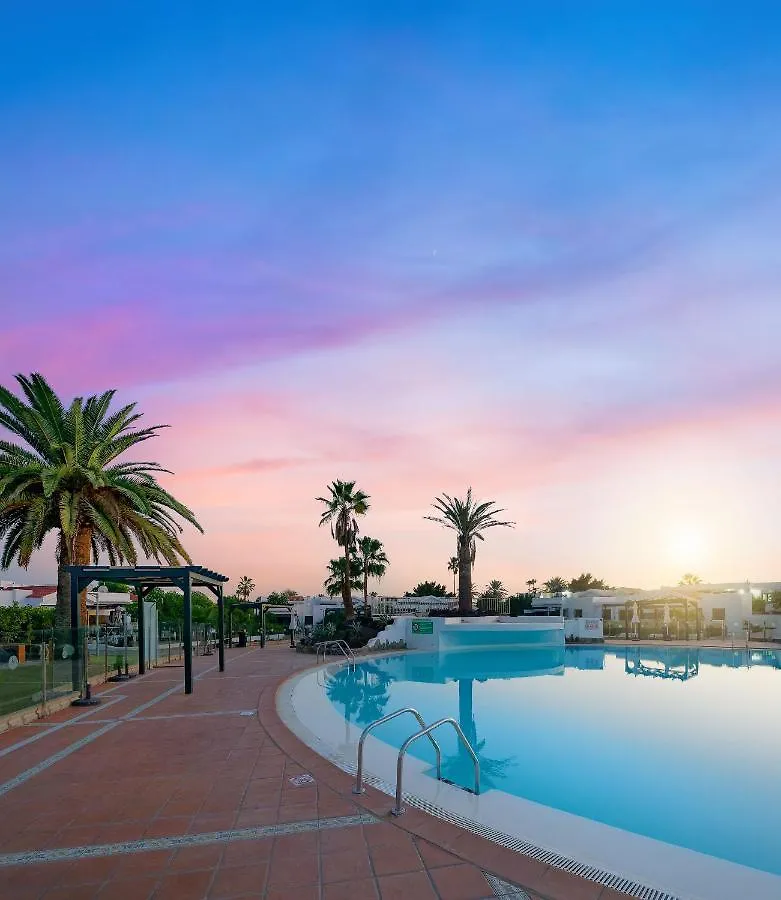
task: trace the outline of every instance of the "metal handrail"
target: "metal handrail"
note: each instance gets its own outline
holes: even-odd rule
[[[346,641],[340,639],[338,640],[329,640],[316,643],[316,664],[319,660],[321,650],[323,655],[323,660],[325,663],[326,654],[328,647],[333,646],[337,647],[345,658],[355,663],[355,658],[352,650],[349,646]]]
[[[429,736],[432,731],[444,724],[452,724],[471,757],[474,765],[475,785],[474,793],[479,796],[480,790],[480,766],[478,758],[458,723],[455,719],[449,717],[439,720],[408,738],[400,748],[397,762],[396,805],[390,812],[395,816],[403,815],[402,795],[403,761],[407,750],[412,743],[424,736]]]
[[[358,744],[356,784],[353,788],[353,794],[364,794],[363,781],[363,752],[365,739],[374,728],[403,714],[410,713],[416,718],[422,729],[426,728],[425,722],[419,712],[410,706],[395,711],[371,723],[362,731]],[[429,738],[436,752],[437,779],[441,781],[441,749],[435,739],[429,734]]]

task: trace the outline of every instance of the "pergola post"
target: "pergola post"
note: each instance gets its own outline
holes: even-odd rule
[[[221,585],[216,590],[217,596],[218,618],[218,649],[219,671],[224,673],[225,667],[224,640],[225,634],[224,607],[223,590]]]
[[[79,660],[80,644],[83,653],[83,642],[79,641],[79,596],[80,579],[73,566],[70,570],[70,609],[71,643],[73,647],[72,667],[72,687],[73,691],[81,690],[82,681],[79,669]],[[82,662],[86,666],[86,659]]]
[[[629,638],[629,602],[625,602],[625,638],[628,642]]]
[[[139,676],[144,675],[146,671],[146,647],[145,618],[144,601],[146,590],[142,585],[138,585],[138,640],[137,644],[138,654],[138,672]]]
[[[233,634],[233,604],[230,604],[228,608],[228,644],[229,648],[232,648]]]
[[[688,600],[685,599],[683,604],[684,614],[684,640],[687,641],[689,640],[688,615]]]
[[[184,650],[184,670],[185,694],[191,694],[193,690],[192,662],[193,658],[192,651],[192,620],[191,597],[191,577],[188,571],[182,581],[182,588],[184,596],[183,612],[184,616],[183,638]]]

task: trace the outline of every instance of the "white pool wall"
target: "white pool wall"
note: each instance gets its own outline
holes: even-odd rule
[[[565,642],[564,618],[557,616],[514,617],[510,616],[452,617],[429,617],[403,616],[407,649],[437,651],[441,649],[472,649],[483,646],[523,646],[548,647],[563,646]]]

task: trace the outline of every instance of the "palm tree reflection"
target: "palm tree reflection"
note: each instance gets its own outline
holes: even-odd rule
[[[459,725],[478,756],[480,764],[481,782],[481,790],[495,788],[506,776],[506,771],[509,767],[517,764],[515,757],[496,758],[485,755],[486,740],[478,737],[473,704],[473,679],[458,679],[458,717]],[[473,774],[473,764],[470,756],[459,740],[456,759],[448,758],[443,765],[443,771],[448,779],[462,786],[471,787]]]

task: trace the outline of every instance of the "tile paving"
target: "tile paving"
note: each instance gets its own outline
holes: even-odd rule
[[[401,821],[389,821],[389,798],[370,788],[361,798],[351,794],[352,779],[300,743],[277,718],[274,700],[277,687],[288,675],[312,664],[311,658],[280,646],[227,651],[227,672],[219,674],[215,657],[196,659],[195,694],[184,696],[178,669],[156,669],[142,678],[99,689],[105,702],[91,711],[61,710],[41,725],[18,728],[0,742],[0,896],[14,900],[208,900],[256,898],[279,900],[483,900],[503,896],[510,900],[617,900],[621,895],[510,851],[418,811],[410,810]],[[289,779],[308,772],[315,777],[312,783],[294,786]]]

